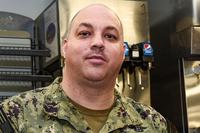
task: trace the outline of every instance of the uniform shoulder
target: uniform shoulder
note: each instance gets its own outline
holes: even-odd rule
[[[15,96],[13,96],[7,99],[3,102],[2,103],[2,104],[6,103],[10,101],[13,101],[21,103],[27,102],[31,100],[31,98],[34,102],[35,97],[38,101],[39,100],[45,99],[43,98],[47,95],[50,95],[58,90],[59,87],[60,89],[59,84],[61,79],[60,78],[56,78],[54,82],[53,82],[49,85],[48,86],[39,88],[32,90],[24,92],[21,93]]]
[[[42,95],[45,95],[46,89],[46,87],[42,88],[37,88],[37,89],[24,92],[18,94],[7,99],[0,104],[4,104],[12,101],[15,102],[23,103],[27,101],[28,100],[32,99],[33,98],[42,98]]]
[[[41,107],[35,105],[39,105],[43,100],[43,96],[41,95],[44,95],[46,91],[46,88],[40,88],[38,89],[29,91],[21,93],[15,96],[13,96],[7,99],[0,104],[0,118],[3,118],[1,122],[0,131],[4,132],[8,129],[3,127],[10,127],[8,128],[12,131],[14,130],[16,133],[18,129],[20,124],[19,123],[23,121],[25,112],[26,113],[29,114],[33,111],[30,110],[34,110]],[[29,111],[24,111],[27,110]]]
[[[158,112],[155,109],[148,105],[142,104],[144,103],[137,102],[130,98],[126,98],[126,100],[125,100],[129,106],[131,108],[137,112],[141,118],[142,119],[146,121],[147,121],[152,124],[154,128],[162,131],[163,130],[167,130],[167,122],[165,118]]]

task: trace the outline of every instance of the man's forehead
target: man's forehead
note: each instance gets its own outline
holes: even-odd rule
[[[93,13],[94,17],[98,18],[97,15],[94,15],[94,12],[98,14],[99,12],[99,14],[104,12],[106,14],[102,14],[103,16],[105,15],[109,16],[109,18],[105,20],[109,20],[108,19],[113,22],[109,24],[115,24],[112,26],[116,27],[116,28],[121,35],[123,36],[123,27],[121,21],[115,12],[113,11],[109,8],[104,5],[94,4],[92,5],[91,5],[78,11],[71,20],[69,24],[69,26],[67,34],[69,35],[73,28],[73,30],[76,30],[77,29],[77,25],[84,22],[88,23],[84,20],[86,20],[89,14],[90,16],[92,12]],[[103,22],[105,21],[101,19],[97,20],[100,21],[95,23],[98,24]],[[108,15],[109,13],[110,15],[110,16]],[[86,11],[88,12],[85,12]],[[112,18],[114,19],[111,19]],[[94,22],[93,23],[94,25]]]
[[[88,18],[92,17],[96,18],[100,17],[104,17],[109,19],[109,18],[113,20],[114,23],[119,24],[119,26],[122,26],[121,21],[117,15],[109,8],[104,5],[100,4],[92,4],[94,5],[90,5],[82,9],[78,12],[75,15],[72,19],[71,22],[71,24],[75,22],[78,23],[80,22],[78,21],[82,21],[87,19]]]
[[[98,12],[96,13],[101,12],[114,13],[111,9],[106,6],[102,4],[93,4],[88,6],[84,8],[83,8],[76,13],[75,17],[79,15],[80,13],[84,13],[84,12],[88,13],[92,13],[96,11]]]

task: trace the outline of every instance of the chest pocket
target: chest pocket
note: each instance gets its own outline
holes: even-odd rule
[[[30,124],[27,124],[26,128],[22,129],[24,130],[20,132],[23,133],[81,133],[77,131],[71,124],[64,120],[58,120],[50,119],[42,122],[39,122],[34,124],[28,123]]]
[[[130,125],[126,126],[120,129],[118,129],[110,133],[157,133],[157,132],[151,129],[150,129],[147,127],[140,125]]]

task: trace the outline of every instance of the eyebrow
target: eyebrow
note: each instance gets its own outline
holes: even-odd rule
[[[93,26],[89,23],[81,23],[80,22],[79,27],[83,26],[89,28],[93,28]]]
[[[113,30],[117,32],[119,35],[119,31],[116,27],[112,26],[108,26],[104,29],[109,30]]]
[[[79,26],[80,28],[82,26],[93,29],[93,26],[89,23],[82,22],[84,23],[80,23]],[[104,29],[109,30],[113,30],[117,32],[119,32],[117,28],[113,26],[108,26]]]

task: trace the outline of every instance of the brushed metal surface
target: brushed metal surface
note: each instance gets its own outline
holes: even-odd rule
[[[130,70],[126,68],[123,68],[120,73],[116,81],[116,85],[117,84],[115,88],[120,92],[126,96],[127,96],[134,99],[136,101],[143,103],[147,105],[151,105],[150,90],[150,79],[149,77],[150,71],[146,70],[146,71],[143,70],[139,67],[135,67],[133,71],[133,69]]]
[[[189,27],[193,25],[195,26],[199,26],[200,24],[200,0],[177,0],[176,7],[178,7],[177,10],[177,31],[179,31]]]
[[[185,90],[187,106],[187,111],[188,121],[189,129],[198,128],[200,128],[200,101],[199,103],[200,99],[200,61],[190,61],[184,60],[184,72]]]
[[[192,26],[190,27],[185,29],[181,31],[177,32],[173,34],[171,34],[171,42],[174,52],[175,55],[179,57],[188,57],[192,55],[199,55],[200,53],[200,27],[198,26]]]
[[[200,27],[192,27],[192,34],[191,39],[192,37],[191,48],[191,54],[198,54],[199,56],[200,52]],[[199,16],[200,18],[200,13]]]

